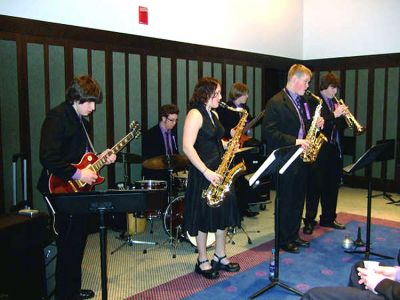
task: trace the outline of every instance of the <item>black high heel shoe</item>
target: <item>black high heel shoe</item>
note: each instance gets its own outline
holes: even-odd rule
[[[227,264],[223,264],[221,261],[225,258],[226,258],[226,254],[222,257],[217,256],[215,253],[214,256],[215,257],[219,260],[217,261],[213,259],[211,262],[211,266],[214,267],[212,268],[218,271],[221,270],[229,272],[238,272],[240,269],[240,265],[237,263],[233,263],[231,262]]]
[[[209,261],[207,260],[201,261],[197,260],[197,262],[195,266],[195,272],[202,275],[204,277],[208,279],[215,279],[219,276],[219,272],[212,267],[211,269],[203,270],[200,267],[200,265],[205,263]]]

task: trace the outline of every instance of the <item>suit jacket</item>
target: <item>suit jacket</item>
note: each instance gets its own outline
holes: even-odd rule
[[[86,134],[82,126],[80,119],[71,104],[64,102],[51,110],[47,115],[41,129],[40,150],[40,161],[43,167],[41,175],[38,182],[37,188],[43,193],[48,192],[48,186],[49,172],[67,181],[73,176],[76,171],[75,167],[71,166],[71,163],[79,163],[82,157],[85,154],[87,146],[89,148]],[[82,117],[82,121],[85,126],[86,130],[89,130],[88,125],[88,121]]]
[[[265,115],[262,122],[262,140],[267,144],[267,152],[269,153],[278,148],[295,144],[301,124],[296,108],[287,94],[282,90],[276,94],[267,102]],[[311,120],[304,120],[306,132]],[[307,102],[302,97],[302,99],[303,104]],[[311,113],[310,111],[312,120],[312,110]]]
[[[144,159],[152,158],[157,156],[166,155],[165,144],[162,132],[159,124],[157,124],[145,132],[142,136],[142,155]],[[163,171],[152,170],[144,168],[142,168],[142,175],[147,179],[153,179],[168,180],[168,172],[163,170]],[[173,154],[179,154],[178,142],[177,137],[177,127],[175,126],[171,132],[172,138],[172,142]]]
[[[145,159],[151,158],[157,156],[166,155],[164,138],[159,124],[157,124],[145,132],[142,137],[142,154]],[[172,138],[172,142],[173,154],[179,154],[178,145],[177,134],[177,130],[175,126],[171,132]]]

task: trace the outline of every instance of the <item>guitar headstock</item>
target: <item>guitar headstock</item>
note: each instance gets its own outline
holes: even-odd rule
[[[136,121],[132,121],[130,125],[129,126],[131,132],[133,136],[133,138],[138,138],[141,134],[141,129],[140,124]]]

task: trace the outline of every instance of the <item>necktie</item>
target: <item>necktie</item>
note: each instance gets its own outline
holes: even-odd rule
[[[332,130],[331,136],[330,143],[334,144],[338,144],[339,146],[339,139],[338,132],[336,126],[336,124],[334,124]],[[331,98],[328,98],[327,100],[329,108],[333,114],[335,108],[334,104]]]
[[[302,104],[299,96],[297,96],[294,101],[297,109],[298,109],[299,113],[301,114],[302,118],[305,118],[306,115],[305,114],[304,108]]]
[[[330,110],[333,112],[334,110],[334,105],[332,99],[328,98],[328,102]]]
[[[166,134],[166,151],[167,155],[171,155],[173,154],[171,144],[171,134],[168,130],[165,134]]]

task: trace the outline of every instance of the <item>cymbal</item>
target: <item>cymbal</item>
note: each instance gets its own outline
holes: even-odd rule
[[[142,165],[146,168],[148,169],[159,170],[167,170],[171,168],[171,169],[175,170],[184,169],[189,163],[189,161],[187,157],[183,155],[175,154],[173,155],[168,155],[170,156],[164,155],[158,156],[145,160]]]
[[[252,149],[256,147],[244,147],[239,149],[235,152],[238,153],[239,153],[247,151]]]
[[[119,152],[117,155],[116,162],[118,162],[125,163],[123,162],[132,163],[142,163],[143,161],[143,160],[142,156],[133,153]]]

